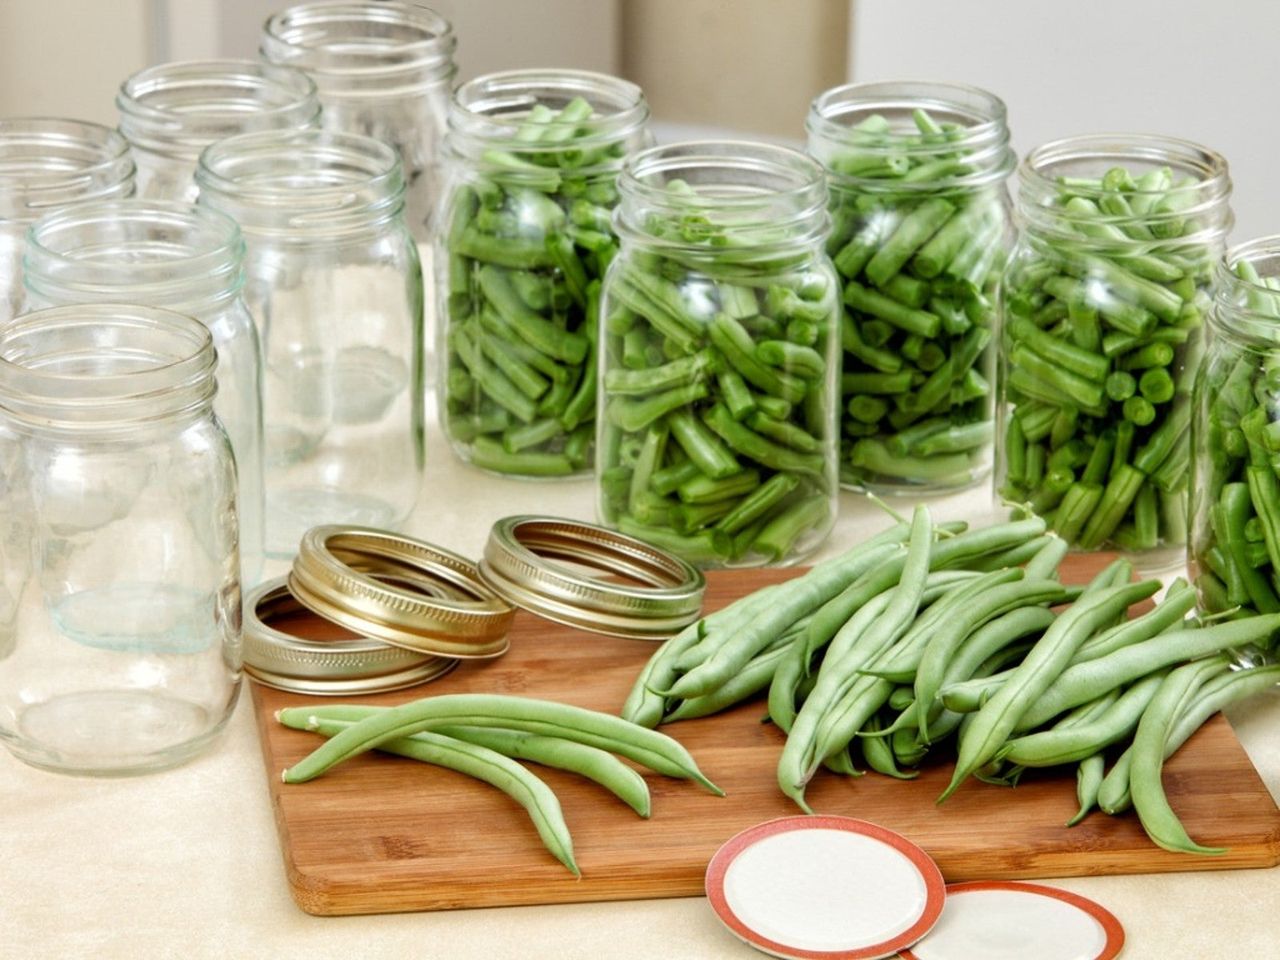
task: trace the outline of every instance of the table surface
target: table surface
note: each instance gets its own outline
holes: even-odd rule
[[[65,777],[29,768],[0,750],[0,958],[91,957],[168,958],[305,956],[310,960],[448,955],[453,960],[554,956],[560,960],[650,957],[658,950],[673,958],[761,956],[722,927],[703,898],[694,898],[334,918],[310,917],[295,906],[288,892],[248,695],[244,693],[223,737],[207,753],[181,768],[137,778],[113,780]],[[1274,869],[1061,879],[1048,882],[1096,900],[1114,913],[1126,929],[1125,960],[1272,956],[1280,939],[1280,867]],[[492,521],[513,513],[537,513],[592,520],[594,504],[591,480],[525,483],[489,476],[457,463],[433,424],[428,435],[428,463],[420,505],[407,531],[469,556],[479,556]],[[1280,797],[1280,696],[1264,694],[1228,712],[1229,719],[1273,796]],[[884,525],[884,514],[865,498],[845,492],[834,533],[813,560],[827,558]],[[930,500],[936,516],[984,524],[994,518],[985,488]]]

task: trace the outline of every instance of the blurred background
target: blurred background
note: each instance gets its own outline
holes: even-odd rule
[[[1280,33],[1280,3],[1252,0],[1216,5],[1197,0],[1076,0],[1065,6],[1006,0],[426,0],[455,24],[461,80],[498,69],[535,66],[577,67],[620,74],[641,84],[652,106],[660,140],[714,133],[801,143],[807,103],[820,91],[849,80],[924,79],[969,83],[986,88],[1006,100],[1015,145],[1020,153],[1045,140],[1087,132],[1161,133],[1196,140],[1225,154],[1233,170],[1237,222],[1233,241],[1280,231],[1280,190],[1273,189],[1271,161],[1280,151],[1280,135],[1265,110],[1266,97],[1280,74],[1272,39]],[[259,27],[289,0],[0,0],[0,116],[51,115],[115,123],[114,92],[124,78],[145,65],[174,60],[256,55]]]

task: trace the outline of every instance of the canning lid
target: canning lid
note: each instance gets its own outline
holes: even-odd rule
[[[291,692],[326,695],[345,695],[375,693],[399,689],[432,680],[448,672],[459,662],[455,659],[422,654],[366,637],[343,639],[313,639],[276,628],[271,623],[282,618],[311,613],[290,592],[284,576],[258,586],[245,600],[243,663],[245,672],[262,684]]]
[[[523,515],[500,519],[492,528],[479,565],[480,574],[493,590],[517,606],[557,623],[612,636],[655,639],[668,637],[699,618],[706,583],[702,573],[686,561],[631,536],[583,522],[551,517]],[[608,581],[584,571],[583,567],[615,578]]]
[[[309,610],[356,633],[420,653],[455,658],[488,658],[502,655],[509,646],[507,635],[516,610],[481,580],[474,563],[439,547],[379,529],[342,525],[315,526],[304,535],[287,581],[290,592]]]

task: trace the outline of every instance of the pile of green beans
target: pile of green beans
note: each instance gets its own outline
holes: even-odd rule
[[[1203,608],[1236,616],[1280,612],[1280,429],[1275,412],[1280,394],[1280,351],[1268,327],[1280,320],[1280,291],[1280,277],[1261,278],[1248,260],[1242,259],[1233,267],[1248,300],[1237,307],[1246,313],[1244,332],[1215,336],[1196,382],[1192,431],[1195,469],[1190,509],[1192,572]],[[1257,332],[1250,338],[1248,325]]]
[[[834,522],[835,490],[832,356],[838,309],[830,266],[802,252],[765,259],[743,253],[732,223],[711,224],[691,196],[688,214],[674,222],[653,222],[650,229],[671,239],[671,245],[623,253],[609,274],[603,300],[605,349],[599,480],[600,514],[605,522],[703,567],[788,562],[819,543]],[[676,196],[688,188],[674,180],[667,187]]]
[[[1063,178],[1053,207],[1058,229],[1052,236],[1029,235],[1002,282],[1003,431],[1001,496],[1043,515],[1062,538],[1084,550],[1112,546],[1135,554],[1185,544],[1189,459],[1190,395],[1199,357],[1215,254],[1197,218],[1180,214],[1193,199],[1193,180],[1176,181],[1168,168],[1154,169],[1135,179],[1124,167],[1112,167],[1099,180]]]
[[[1003,267],[1010,232],[1003,184],[965,187],[964,178],[973,172],[964,149],[945,150],[948,141],[964,136],[964,127],[938,123],[919,108],[913,112],[918,136],[893,131],[885,118],[876,113],[850,129],[853,144],[828,159],[833,226],[828,248],[843,284],[841,415],[841,482],[850,486],[915,486],[934,489],[965,487],[988,474],[991,456],[993,404],[993,326],[996,282]]]
[[[917,776],[923,760],[943,746],[955,752],[955,775],[939,799],[946,799],[968,778],[1013,785],[1028,767],[1075,766],[1079,809],[1070,826],[1095,809],[1118,814],[1133,806],[1152,841],[1170,850],[1209,853],[1182,833],[1160,786],[1160,764],[1220,706],[1280,683],[1280,665],[1231,669],[1241,648],[1273,649],[1280,632],[1280,614],[1249,616],[1205,625],[1194,615],[1196,590],[1177,579],[1155,607],[1130,620],[1131,608],[1156,594],[1159,580],[1134,581],[1132,561],[1116,559],[1083,587],[1064,586],[1058,572],[1069,545],[1034,518],[973,530],[933,523],[926,508],[918,506],[909,526],[902,522],[837,559],[817,566],[799,579],[750,594],[673,638],[649,658],[620,713],[646,727],[716,712],[767,690],[769,719],[786,735],[777,764],[778,787],[808,813],[806,786],[821,770],[856,775],[859,759],[876,772],[903,780]]]
[[[577,142],[584,133],[573,126],[592,120],[593,107],[577,97],[558,111],[536,104],[514,135],[520,151],[487,150],[482,164],[454,188],[444,219],[444,320],[443,423],[451,443],[463,458],[491,472],[532,477],[562,476],[591,470],[595,426],[597,318],[601,280],[618,248],[610,220],[618,198],[615,173],[626,144],[584,147]]]
[[[462,772],[503,790],[525,808],[546,848],[575,875],[581,875],[557,797],[543,781],[512,758],[518,758],[580,774],[612,792],[642,817],[649,817],[650,795],[644,778],[617,757],[621,756],[662,775],[693,780],[715,795],[724,795],[699,769],[689,752],[671,737],[608,714],[546,700],[502,695],[446,694],[408,702],[394,707],[336,704],[285,708],[277,713],[277,720],[287,727],[319,733],[331,739],[281,774],[285,783],[302,783],[315,778],[342,762],[374,748]]]

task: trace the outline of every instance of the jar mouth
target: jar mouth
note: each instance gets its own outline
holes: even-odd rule
[[[702,228],[732,230],[735,246],[755,249],[789,247],[821,239],[829,225],[824,171],[815,159],[787,147],[755,142],[707,140],[661,145],[628,156],[619,178],[620,205],[614,221],[619,232],[643,235],[647,242],[723,255],[729,252],[725,246],[696,239]],[[693,234],[683,229],[696,221]]]
[[[320,107],[314,82],[298,69],[247,60],[227,59],[179,62],[157,65],[138,72],[123,81],[116,98],[121,131],[133,145],[156,152],[195,157],[207,144],[238,133],[270,129],[315,127],[319,124]]]
[[[216,354],[209,331],[194,318],[165,309],[121,304],[87,304],[55,307],[23,315],[0,328],[0,411],[20,424],[39,429],[84,428],[166,418],[207,408],[215,392]]]
[[[7,218],[23,221],[37,219],[42,212],[71,202],[130,195],[133,190],[134,165],[127,140],[116,131],[96,123],[50,118],[29,118],[0,119],[0,213]]]
[[[407,82],[434,83],[452,78],[456,70],[452,60],[457,41],[449,21],[435,11],[419,4],[379,0],[325,0],[291,6],[271,16],[265,23],[260,47],[265,58],[275,63],[296,65],[307,71],[327,95],[386,94],[386,89],[360,86],[361,79],[373,84],[403,79]],[[342,88],[342,81],[356,81],[354,88]]]
[[[1019,192],[1018,214],[1033,231],[1079,238],[1082,234],[1073,227],[1082,222],[1120,226],[1138,222],[1146,225],[1196,223],[1193,231],[1176,231],[1176,245],[1208,242],[1225,235],[1234,220],[1228,204],[1232,188],[1227,161],[1220,153],[1190,141],[1158,135],[1132,134],[1092,134],[1051,141],[1032,150],[1018,166]],[[1126,197],[1159,197],[1167,202],[1137,216],[1074,212],[1058,202],[1062,186],[1068,185],[1073,195],[1093,202],[1117,191],[1105,180],[1109,171],[1122,166],[1135,182],[1122,190]],[[1171,179],[1169,184],[1147,187],[1138,182],[1141,176],[1167,168]]]
[[[1236,333],[1247,338],[1273,344],[1280,344],[1280,235],[1271,235],[1253,239],[1231,247],[1217,265],[1215,280],[1215,309],[1212,314],[1216,334]]]
[[[127,199],[89,203],[44,216],[29,228],[24,253],[24,283],[34,292],[49,299],[72,299],[83,302],[135,299],[169,306],[228,300],[237,295],[243,283],[244,242],[235,221],[213,209],[179,202]]]
[[[403,207],[405,186],[398,153],[390,145],[367,136],[319,131],[272,131],[239,135],[214,143],[201,153],[196,173],[200,202],[230,215],[244,231],[290,233],[308,232],[331,235],[381,222],[397,215]]]
[[[810,147],[836,181],[869,189],[916,190],[936,190],[941,186],[976,187],[1004,180],[1016,167],[1016,156],[1010,144],[1006,105],[998,96],[975,86],[937,82],[901,80],[851,83],[827,90],[812,101],[806,121]],[[949,173],[919,183],[834,172],[825,155],[852,149],[869,156],[926,159],[959,154],[969,172]],[[915,120],[917,110],[924,110],[935,123],[945,128],[945,134],[925,134]],[[884,124],[873,131],[859,125],[878,115]]]
[[[487,74],[463,84],[454,92],[448,116],[448,147],[462,154],[482,160],[484,151],[498,145],[517,156],[563,149],[585,150],[616,145],[636,146],[627,142],[643,133],[649,118],[649,107],[639,86],[615,76],[588,71],[548,69],[521,69]],[[591,117],[564,121],[554,118],[537,122],[537,130],[547,132],[541,141],[527,141],[523,132],[535,107],[549,108],[557,112],[579,97],[594,108]],[[617,168],[621,163],[621,156],[607,158],[597,166]]]

